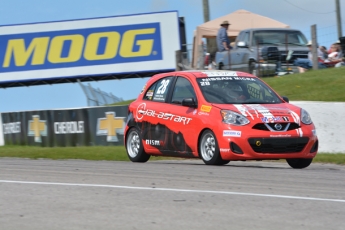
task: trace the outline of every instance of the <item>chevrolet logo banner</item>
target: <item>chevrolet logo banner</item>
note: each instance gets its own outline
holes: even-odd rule
[[[124,132],[128,110],[128,105],[121,106],[105,106],[70,109],[63,110],[63,109],[39,111],[29,111],[1,113],[0,120],[0,145],[26,145],[48,147],[64,147],[87,146],[120,146],[124,144]]]
[[[33,115],[31,120],[28,123],[28,136],[34,136],[34,141],[40,143],[42,142],[41,136],[47,136],[47,128],[46,121],[44,120],[40,120],[40,119],[39,115]]]
[[[97,124],[97,134],[98,136],[105,135],[107,136],[107,141],[110,142],[117,142],[119,141],[117,135],[117,133],[123,135],[124,131],[125,124],[124,119],[125,121],[125,117],[117,117],[115,116],[115,112],[108,112],[104,113],[106,114],[105,118],[99,118]]]

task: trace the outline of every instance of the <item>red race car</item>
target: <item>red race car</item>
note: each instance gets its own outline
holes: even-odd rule
[[[128,117],[125,132],[125,145],[128,156],[132,162],[147,162],[151,155],[158,156],[167,156],[187,158],[200,158],[208,165],[224,165],[231,161],[285,159],[292,168],[304,168],[310,165],[318,150],[318,140],[315,127],[307,111],[289,103],[287,98],[279,96],[276,92],[260,79],[247,73],[232,71],[183,71],[158,74],[149,79],[137,99],[129,105]]]

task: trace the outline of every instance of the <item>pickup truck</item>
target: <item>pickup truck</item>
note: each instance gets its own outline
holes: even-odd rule
[[[237,37],[234,46],[230,51],[218,52],[216,53],[215,58],[217,69],[232,70],[247,72],[260,77],[262,76],[281,75],[278,73],[296,72],[297,68],[293,65],[295,58],[308,58],[308,54],[309,50],[307,46],[307,40],[301,31],[295,29],[283,28],[253,28],[251,29],[242,30]],[[289,51],[293,51],[291,57],[287,61],[287,58]]]

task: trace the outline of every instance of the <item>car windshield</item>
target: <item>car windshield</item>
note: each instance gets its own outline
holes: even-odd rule
[[[277,30],[275,31],[258,31],[253,33],[253,40],[252,38],[253,43],[252,45],[268,44],[277,45],[289,44],[301,46],[306,46],[307,42],[307,41],[304,35],[299,31],[281,31]]]
[[[204,97],[209,103],[226,104],[273,104],[282,103],[282,100],[268,87],[261,80],[256,78],[242,77],[232,77],[234,76],[220,77],[216,76],[214,77],[211,76],[203,78],[198,78],[197,81]]]

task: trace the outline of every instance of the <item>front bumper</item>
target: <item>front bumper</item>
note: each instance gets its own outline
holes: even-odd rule
[[[263,76],[273,76],[278,74],[279,76],[279,72],[277,72],[277,65],[274,63],[259,63],[255,65],[254,74],[256,76],[262,77]],[[298,73],[298,71],[297,67],[291,64],[289,64],[283,63],[281,66],[281,73],[286,73],[284,74],[291,73]]]
[[[266,63],[258,63],[260,64],[256,64],[253,73],[256,76],[271,76],[276,74],[276,64]]]
[[[318,148],[318,139],[312,130],[313,129],[303,130],[303,135],[297,135],[294,130],[280,133],[264,132],[255,131],[250,133],[250,135],[246,135],[242,133],[241,137],[226,137],[222,136],[218,138],[218,143],[222,159],[227,160],[254,160],[277,159],[300,158],[313,158],[316,156]]]

